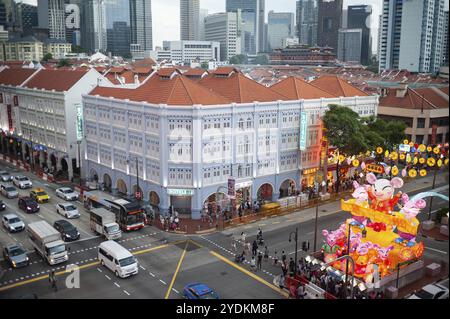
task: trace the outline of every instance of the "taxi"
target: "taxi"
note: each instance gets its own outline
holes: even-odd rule
[[[50,197],[43,188],[36,188],[30,192],[30,197],[37,201],[35,202],[41,203],[45,203],[49,202],[50,198]]]
[[[185,299],[219,299],[219,297],[217,293],[206,285],[201,283],[192,283],[194,284],[189,284],[183,288],[183,295]]]

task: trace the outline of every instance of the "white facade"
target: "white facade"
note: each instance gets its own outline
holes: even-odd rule
[[[438,73],[442,61],[444,38],[444,0],[411,0],[407,1],[393,0],[384,0],[380,25],[379,44],[379,59],[380,70],[387,69],[406,69],[412,72],[421,72]]]
[[[170,106],[134,102],[96,96],[83,96],[86,139],[86,172],[90,178],[98,177],[100,183],[108,184],[111,189],[131,196],[135,190],[136,170],[134,158],[138,157],[140,186],[146,200],[151,200],[157,193],[159,210],[166,212],[171,204],[178,211],[191,213],[193,219],[198,219],[205,202],[210,195],[215,194],[219,187],[226,187],[229,176],[236,177],[236,189],[246,188],[252,201],[257,199],[262,185],[271,185],[273,201],[279,198],[283,182],[292,180],[299,189],[302,169],[319,167],[319,155],[321,147],[321,127],[319,119],[329,104],[335,103],[348,106],[362,115],[377,115],[378,96],[326,99],[219,105]],[[306,151],[299,152],[300,112],[306,112],[308,121]]]
[[[239,34],[240,24],[239,13],[226,12],[228,13],[221,13],[209,15],[205,18],[205,40],[210,41],[219,42],[221,47],[220,56],[221,61],[229,60],[232,57],[241,53],[241,38]]]
[[[167,52],[170,52],[170,59],[173,61],[189,62],[199,60],[203,62],[211,60],[220,60],[220,42],[202,41],[163,41],[163,49],[161,53],[161,57],[158,53],[158,59],[166,57]]]

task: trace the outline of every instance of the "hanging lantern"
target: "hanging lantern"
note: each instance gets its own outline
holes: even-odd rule
[[[415,166],[418,162],[418,158],[416,157],[414,157],[413,162],[413,163]]]
[[[403,161],[404,161],[406,157],[407,156],[403,153],[399,155],[400,160]]]
[[[432,167],[436,164],[436,160],[432,157],[431,157],[427,159],[427,165],[431,167]]]
[[[406,177],[407,173],[406,169],[403,169],[402,172],[402,177]]]
[[[358,159],[354,159],[352,162],[352,164],[354,167],[358,167],[360,164]]]
[[[397,166],[393,166],[391,170],[391,172],[393,176],[397,176],[399,172],[399,170]]]
[[[449,160],[447,157],[444,161],[444,164],[447,165],[448,165],[449,161]]]
[[[418,149],[419,148],[419,144],[417,143],[415,143],[414,146],[415,149]]]
[[[408,176],[411,178],[415,178],[417,175],[417,171],[415,169],[411,169],[410,171],[409,169]]]
[[[427,171],[425,169],[421,169],[419,172],[419,173],[421,177],[425,177],[427,175]]]
[[[409,154],[407,154],[406,158],[406,162],[409,163],[410,163],[412,159],[411,160],[411,155]]]
[[[385,158],[389,157],[389,152],[390,151],[386,150],[384,155],[385,157]]]
[[[394,152],[391,153],[390,156],[392,160],[396,161],[398,158],[398,153],[394,151]]]
[[[441,159],[440,158],[437,162],[437,166],[440,168],[441,167],[443,163]]]
[[[414,147],[414,143],[412,142],[410,142],[409,145],[411,148]]]
[[[421,144],[418,149],[419,149],[420,152],[424,152],[426,150],[426,146],[423,144]]]
[[[346,159],[347,165],[350,165],[352,162],[351,158],[348,158]]]
[[[403,142],[403,144],[409,144],[409,142],[406,138]]]
[[[376,150],[377,154],[382,154],[383,152],[383,148],[381,147],[377,147]]]
[[[424,164],[425,162],[425,158],[421,157],[420,159],[419,157],[419,162],[420,164]]]

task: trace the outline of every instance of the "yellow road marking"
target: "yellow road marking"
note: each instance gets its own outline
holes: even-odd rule
[[[186,241],[184,249],[182,254],[179,260],[177,267],[173,276],[170,284],[166,293],[165,298],[166,299],[168,299],[170,295],[171,291],[175,281],[180,268],[185,256],[189,242],[189,241],[190,240]]]
[[[286,297],[286,298],[289,297],[289,294],[272,284],[266,281],[255,274],[247,270],[236,264],[219,254],[213,251],[210,251],[211,254],[229,265],[235,268],[254,279],[270,288],[275,291]]]
[[[44,279],[48,278],[48,274],[44,275],[27,280],[19,282],[9,285],[1,287],[0,288],[0,292],[20,286],[43,280]],[[133,255],[137,255],[165,248],[172,245],[179,243],[184,241],[179,241],[181,242],[170,243],[172,244],[166,244],[143,250],[134,252]],[[101,263],[97,261],[89,264],[86,264],[78,267],[79,270],[83,269],[98,265]],[[55,273],[56,276],[67,274],[66,270],[64,270],[59,272]]]

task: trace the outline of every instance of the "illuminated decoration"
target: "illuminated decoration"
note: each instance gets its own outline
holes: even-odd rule
[[[409,163],[411,162],[411,155],[409,154],[407,154],[406,158],[406,162]]]
[[[367,164],[365,170],[368,172],[372,172],[380,174],[383,174],[384,172],[384,167],[382,165],[372,164]]]
[[[358,159],[354,159],[352,162],[352,164],[354,167],[358,167],[360,164],[359,160]]]
[[[424,164],[425,162],[425,158],[421,157],[420,159],[419,157],[419,162],[420,164]]]
[[[392,160],[396,161],[398,158],[398,153],[394,151],[394,152],[391,153],[390,156]]]
[[[399,172],[399,170],[397,166],[393,166],[391,170],[391,172],[393,176],[397,176]]]
[[[410,169],[408,172],[408,176],[412,178],[415,178],[417,175],[417,171],[414,169]]]
[[[442,159],[439,159],[437,162],[437,166],[440,168],[442,165],[443,164]]]
[[[386,158],[389,157],[389,152],[390,151],[386,150],[384,155]]]
[[[345,159],[345,156],[343,155],[339,155],[338,159],[341,164]]]
[[[422,169],[419,171],[419,175],[422,177],[424,177],[428,174],[427,173],[426,169]]]
[[[411,148],[414,147],[414,143],[412,142],[410,142],[409,145]]]
[[[413,163],[415,166],[418,162],[418,158],[416,157],[414,157],[413,162]]]
[[[449,160],[447,157],[444,162],[445,165],[448,165],[449,164]]]
[[[420,152],[425,152],[426,150],[426,146],[423,144],[421,144],[418,149]]]
[[[440,148],[439,147],[435,147],[433,150],[433,153],[437,155],[440,153]]]
[[[428,166],[433,167],[435,165],[436,161],[433,157],[431,157],[427,159],[427,164]]]
[[[406,155],[404,154],[400,154],[399,159],[400,157],[400,160],[404,161],[406,157]]]
[[[433,148],[430,146],[427,147],[427,152],[432,152]]]
[[[377,147],[376,150],[377,155],[378,154],[382,154],[383,152],[383,148],[381,147]]]
[[[407,175],[407,173],[406,169],[403,169],[402,172],[402,177],[406,177]]]
[[[409,142],[406,138],[403,142],[403,144],[409,144]]]

